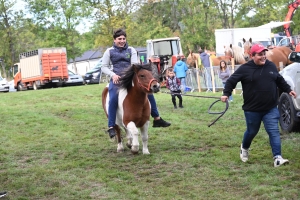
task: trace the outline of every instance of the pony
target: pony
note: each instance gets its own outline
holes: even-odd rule
[[[197,64],[200,69],[199,63],[200,57],[199,53],[193,53],[193,51],[191,50],[189,50],[189,53],[186,59],[187,66],[188,64],[191,68],[192,67],[196,68],[196,62]]]
[[[220,56],[216,57],[211,57],[211,60],[212,66],[219,66],[221,61],[225,61],[227,65],[231,65],[231,58],[229,57],[223,56]]]
[[[292,63],[288,58],[289,54],[293,51],[289,48],[284,46],[279,46],[281,47],[276,47],[267,51],[266,52],[266,57],[268,60],[273,62],[276,66],[278,71],[280,71],[280,62],[282,63],[283,67],[284,67]],[[243,40],[244,44],[244,54],[247,56],[248,60],[251,58],[250,51],[251,48],[254,43],[252,43],[252,39],[250,38],[247,42],[244,38]]]
[[[189,55],[187,56],[186,63],[191,67],[197,68],[196,67],[196,61],[197,63],[199,68],[201,69],[203,66],[198,64],[200,59],[200,57],[199,53],[193,53],[193,51],[191,50],[189,50]],[[220,61],[224,60],[229,66],[231,63],[231,62],[230,58],[225,56],[221,56],[215,57],[215,55],[213,55],[209,58],[211,58],[211,62],[212,66],[219,66],[220,62]]]
[[[242,64],[246,63],[245,56],[244,58],[243,48],[241,47],[230,44],[229,46],[224,46],[224,50],[225,56],[227,59],[227,60],[231,60],[231,58],[235,58],[234,59],[235,64]]]
[[[139,142],[138,138],[139,132],[138,128],[140,129],[143,147],[143,154],[150,154],[148,147],[148,129],[150,121],[150,114],[151,110],[150,103],[148,99],[148,93],[155,93],[159,91],[159,84],[157,80],[153,77],[151,65],[149,64],[142,65],[138,64],[134,64],[127,68],[121,76],[120,80],[119,89],[119,93],[118,104],[115,129],[117,134],[116,139],[118,143],[117,152],[123,152],[124,149],[120,132],[121,128],[125,129],[127,139],[128,139],[126,146],[131,149],[132,154],[138,154],[139,148]],[[102,106],[104,110],[107,117],[108,117],[108,105],[109,99],[108,86],[102,91]]]

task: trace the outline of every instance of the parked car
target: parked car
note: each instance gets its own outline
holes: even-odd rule
[[[84,78],[83,80],[82,76],[79,75],[69,70],[68,71],[68,80],[65,82],[64,82],[63,86],[79,85],[83,85],[84,83]]]
[[[86,84],[99,84],[99,81],[102,79],[100,78],[102,73],[101,74],[102,59],[103,58],[101,58],[95,67],[89,71],[85,74],[84,79]]]
[[[280,113],[280,118],[279,122],[282,130],[284,132],[300,132],[300,53],[298,52],[292,52],[289,56],[289,60],[293,62],[295,62],[285,67],[282,71],[281,69],[280,73],[291,87],[291,89],[295,91],[297,95],[297,97],[295,98],[286,93],[281,93],[279,100],[278,108]]]
[[[0,92],[9,92],[9,85],[6,79],[7,78],[2,78],[0,75]]]
[[[96,67],[92,69],[85,74],[84,80],[86,84],[98,84],[100,80],[101,72],[101,66],[96,66]]]

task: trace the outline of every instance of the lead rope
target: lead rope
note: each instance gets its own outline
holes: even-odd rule
[[[225,103],[226,103],[226,105],[225,110],[221,112],[211,112],[211,107],[212,109],[213,105],[220,101],[221,101],[219,97],[206,96],[194,95],[183,94],[179,93],[183,96],[199,97],[200,98],[208,98],[219,99],[215,101],[210,105],[210,107],[208,109],[208,113],[211,114],[220,114],[213,122],[208,125],[208,127],[212,126],[214,124],[225,114],[229,107],[228,99]],[[164,93],[171,94],[172,94],[172,93],[165,91],[164,92]]]
[[[229,107],[228,99],[226,102],[226,106],[224,111],[220,112],[212,112],[210,111],[213,105],[218,102],[222,100],[219,99],[217,100],[211,104],[209,108],[208,109],[208,113],[211,114],[220,114],[212,123],[207,126],[210,127],[212,125],[222,117],[228,109]]]

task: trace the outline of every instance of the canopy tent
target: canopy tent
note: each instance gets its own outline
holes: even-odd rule
[[[272,28],[270,29],[275,28],[282,26],[286,24],[288,24],[294,21],[277,22],[273,21],[270,21],[272,22],[262,25],[257,27],[264,28]]]

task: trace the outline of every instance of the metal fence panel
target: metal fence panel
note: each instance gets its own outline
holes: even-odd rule
[[[212,66],[212,72],[210,67],[206,68],[205,67],[201,69],[191,68],[188,69],[186,79],[186,85],[191,91],[192,92],[196,90],[200,87],[201,91],[206,91],[209,89],[215,89],[215,91],[222,91],[223,87],[223,85],[222,81],[219,77],[219,66]],[[238,89],[242,89],[240,81],[235,88]],[[228,65],[229,69],[230,69],[231,73],[233,73],[232,68],[232,66]],[[236,70],[239,66],[240,65],[235,65],[234,70]],[[213,85],[212,80],[214,80],[214,84]]]

